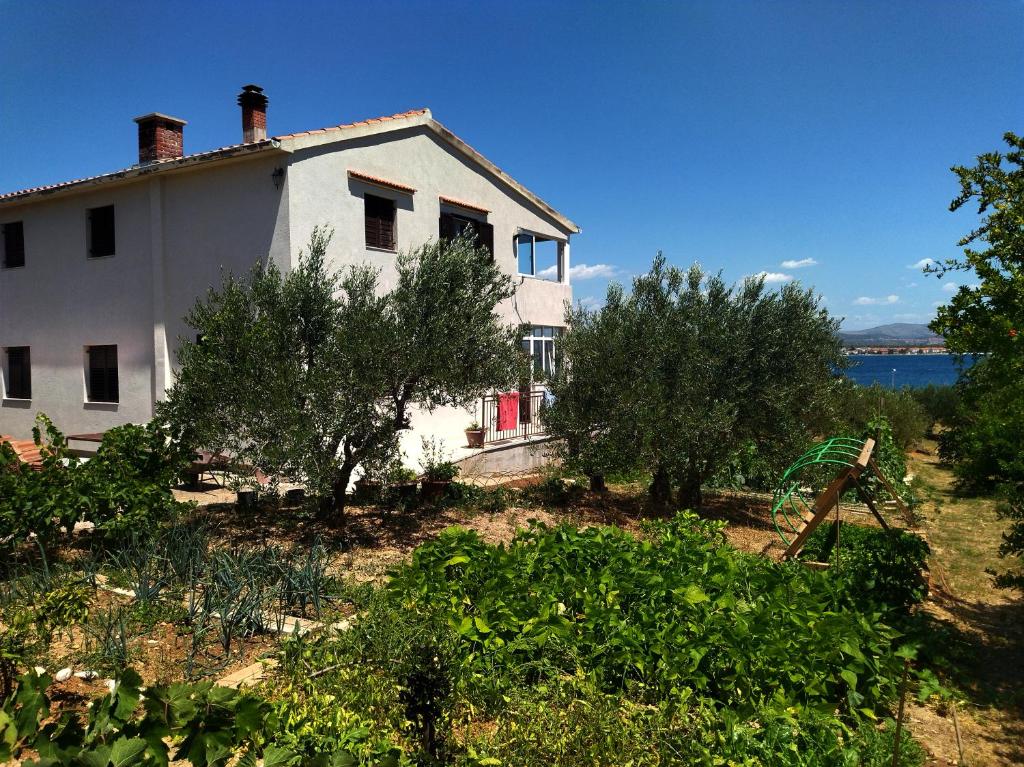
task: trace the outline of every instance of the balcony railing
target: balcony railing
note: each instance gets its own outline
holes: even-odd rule
[[[529,437],[546,434],[540,417],[540,413],[545,401],[545,391],[541,389],[523,390],[519,391],[518,412],[514,420],[513,428],[499,429],[499,410],[502,394],[494,394],[483,396],[481,403],[481,425],[485,430],[484,443],[488,444],[516,438]],[[508,422],[500,425],[508,427]]]

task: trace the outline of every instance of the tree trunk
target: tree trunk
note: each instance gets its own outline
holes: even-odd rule
[[[336,520],[338,527],[345,527],[345,510],[347,502],[347,489],[350,482],[352,472],[355,467],[354,462],[346,459],[338,469],[332,484],[332,493],[330,501],[332,515]]]
[[[681,508],[692,510],[697,510],[701,508],[703,501],[701,486],[701,477],[694,473],[684,473],[679,476],[678,482],[679,486],[678,495],[678,501]]]
[[[653,477],[652,482],[649,488],[650,499],[655,506],[662,508],[667,507],[671,499],[671,488],[668,471],[664,467],[660,466],[655,470]]]
[[[601,474],[594,474],[589,477],[590,488],[591,492],[599,493],[604,492],[608,489],[607,488],[604,476]]]

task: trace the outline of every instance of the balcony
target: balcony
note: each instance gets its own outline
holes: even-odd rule
[[[481,401],[481,414],[480,425],[485,430],[484,445],[499,443],[520,438],[527,438],[545,435],[546,431],[540,417],[541,410],[545,405],[546,391],[540,388],[520,389],[517,405],[517,411],[512,418],[500,419],[500,407],[502,399],[505,395],[498,393],[484,396]],[[506,428],[499,429],[499,425]]]

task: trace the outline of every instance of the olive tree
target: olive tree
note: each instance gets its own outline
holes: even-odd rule
[[[843,365],[836,320],[828,315],[813,292],[792,284],[768,293],[761,279],[751,278],[734,287],[694,266],[686,272],[666,264],[660,253],[648,273],[635,279],[631,294],[612,284],[603,307],[594,311],[578,306],[566,311],[567,330],[561,344],[564,361],[550,383],[555,403],[544,412],[550,432],[561,439],[564,460],[593,477],[609,471],[645,468],[652,472],[651,498],[665,504],[675,488],[682,506],[700,506],[702,485],[745,445],[753,441],[767,454],[788,455],[806,440],[836,384],[835,369]]]
[[[399,431],[408,427],[410,406],[464,406],[494,387],[507,387],[517,379],[522,363],[517,330],[501,322],[494,309],[513,292],[510,280],[497,269],[489,252],[467,238],[429,243],[397,257],[394,288],[384,291],[378,271],[357,265],[336,273],[327,267],[331,232],[316,228],[297,266],[285,274],[272,263],[254,268],[244,279],[229,275],[194,306],[185,320],[197,332],[197,343],[182,339],[178,354],[179,372],[160,413],[194,444],[230,456],[236,471],[285,477],[304,484],[342,519],[350,480],[358,465],[395,455]]]

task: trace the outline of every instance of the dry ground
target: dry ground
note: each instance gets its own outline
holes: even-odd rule
[[[932,594],[923,607],[934,622],[935,632],[958,659],[950,673],[964,697],[958,711],[966,763],[972,767],[1024,765],[1024,603],[1017,594],[995,589],[986,569],[1004,566],[996,554],[1006,522],[998,519],[994,500],[959,497],[954,491],[952,473],[937,461],[934,441],[926,441],[910,457],[909,468],[923,486],[923,529],[931,546]],[[959,757],[951,712],[944,706],[910,707],[910,727],[935,756],[935,764],[956,764]]]

